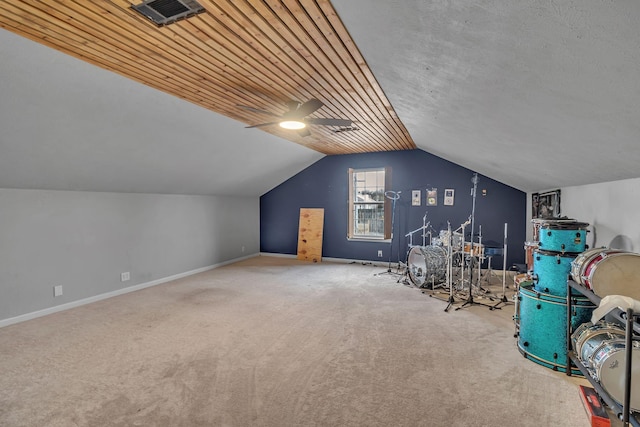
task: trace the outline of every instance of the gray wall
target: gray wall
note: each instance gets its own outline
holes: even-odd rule
[[[603,246],[636,252],[640,252],[640,224],[638,212],[640,212],[640,178],[579,186],[565,187],[561,188],[561,215],[590,224],[587,242],[590,248]],[[528,217],[531,218],[531,194],[528,194]],[[529,226],[527,234],[529,241],[532,237],[532,228]]]
[[[173,276],[204,269],[259,252],[259,199],[255,197],[227,197],[58,191],[0,189],[0,325],[13,323],[8,319],[54,308],[101,295],[123,293],[128,288],[143,287]],[[63,285],[63,296],[54,298],[52,288],[57,285]],[[131,281],[121,282],[121,272],[130,272]]]

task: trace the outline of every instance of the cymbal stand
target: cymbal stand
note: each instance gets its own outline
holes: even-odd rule
[[[481,280],[482,263],[484,260],[484,255],[482,251],[482,225],[479,225],[478,242],[477,251],[472,251],[472,256],[475,256],[476,252],[478,253],[478,267],[477,274],[478,272],[477,280],[476,284],[479,289],[484,291],[480,284]],[[471,238],[473,239],[473,235]]]
[[[427,212],[423,218],[423,223],[422,227],[420,227],[406,234],[405,233],[405,238],[409,237],[409,243],[408,245],[409,249],[407,253],[407,258],[406,256],[407,263],[405,266],[405,272],[401,278],[398,279],[397,283],[400,283],[401,279],[405,277],[404,283],[407,284],[406,276],[408,276],[409,268],[408,261],[409,263],[408,257],[411,250],[414,246],[413,241],[413,235],[419,231],[423,232],[422,233],[422,246],[425,246],[425,236],[430,233],[425,232],[430,226],[430,221],[426,221]]]
[[[478,180],[478,174],[475,172],[471,180],[473,184],[473,187],[471,192],[472,198],[471,228],[471,237],[470,248],[471,256],[470,258],[473,262],[474,245],[474,241],[473,237],[475,213],[476,197],[477,188]],[[467,299],[465,303],[461,306],[456,308],[456,311],[469,306],[477,305],[481,305],[491,307],[490,305],[474,301],[473,296],[473,291],[472,287],[473,279],[473,272],[472,263],[471,261],[469,270],[470,274],[469,287],[469,294]],[[463,248],[463,254],[464,252],[464,246]]]
[[[452,267],[452,253],[453,253],[451,245],[451,228],[449,222],[448,225],[449,236],[447,242],[442,242],[447,249],[446,267],[445,274],[446,272],[445,278],[446,277],[444,285],[440,284],[439,286],[448,286],[448,291],[449,295],[448,299],[441,298],[435,295],[435,285],[433,282],[433,277],[432,280],[431,289],[422,291],[423,294],[427,294],[431,297],[443,301],[448,302],[445,312],[449,310],[450,307],[455,301],[453,297],[452,274],[451,275],[452,270],[451,265]]]
[[[430,238],[429,239],[431,243],[431,232],[425,232],[430,226],[430,221],[429,221],[425,223],[423,221],[423,226],[416,229],[406,234],[405,233],[405,238],[409,237],[409,248],[412,248],[414,246],[413,241],[413,235],[419,231],[422,231],[422,246],[425,246],[425,239],[428,234]]]
[[[465,253],[464,249],[465,243],[465,226],[471,223],[471,216],[465,223],[462,223],[458,230],[460,230],[463,237],[462,239],[460,251],[461,254],[460,277],[459,281],[460,289],[464,289],[465,277],[465,264],[464,266],[465,258]],[[449,233],[449,237],[450,245],[451,247],[453,244],[453,238],[452,233]],[[471,283],[470,286],[471,288]]]
[[[502,304],[506,305],[511,303],[512,304],[516,304],[512,301],[509,301],[506,297],[506,275],[507,253],[507,228],[509,224],[505,223],[504,232],[503,255],[503,265],[502,288],[502,295],[499,302],[490,308],[490,310],[501,309],[500,305]]]
[[[428,211],[427,213],[426,211],[423,217],[422,236],[422,246],[426,246],[426,235],[429,234],[429,244],[431,244],[431,236],[430,232],[426,232],[430,222],[431,221],[427,222],[426,220]]]
[[[449,288],[449,297],[447,301],[448,303],[444,311],[447,312],[456,301],[455,301],[453,293],[453,289],[454,289],[452,281],[453,269],[453,251],[452,247],[453,243],[453,239],[451,227],[450,223],[448,221],[448,239],[449,239],[447,247],[447,260],[446,281]]]
[[[477,251],[474,252],[474,256],[477,252],[478,262],[478,266],[477,273],[478,273],[476,285],[478,290],[489,296],[489,299],[493,300],[495,298],[489,295],[489,290],[482,287],[481,283],[482,275],[482,264],[487,257],[485,257],[483,248],[482,243],[482,225],[479,225],[478,242]],[[490,264],[492,258],[488,257],[488,267],[490,271]],[[487,279],[487,285],[489,282]]]

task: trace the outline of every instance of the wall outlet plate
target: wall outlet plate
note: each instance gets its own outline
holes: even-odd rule
[[[383,256],[383,252],[382,250],[378,250],[378,257],[382,257]]]
[[[54,297],[58,297],[63,295],[63,289],[62,285],[57,285],[59,286],[54,286]]]
[[[125,272],[121,273],[121,281],[124,282],[130,280],[130,272]]]

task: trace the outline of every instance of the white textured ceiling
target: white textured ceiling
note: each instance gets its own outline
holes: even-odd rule
[[[640,177],[640,4],[637,0],[515,1],[333,0],[333,4],[395,110],[418,147],[514,187],[528,191]],[[260,195],[323,156],[319,153],[263,132],[253,132],[237,122],[37,44],[0,29],[0,187],[162,193]]]
[[[636,0],[541,0],[535,1],[471,0],[428,1],[420,0],[333,0],[333,5],[416,144],[420,148],[525,191],[532,191],[630,178],[640,176],[640,2]]]

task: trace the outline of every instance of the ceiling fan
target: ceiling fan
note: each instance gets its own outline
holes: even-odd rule
[[[311,114],[323,106],[324,104],[317,99],[312,99],[303,103],[296,101],[290,101],[286,103],[288,111],[282,115],[278,115],[273,113],[248,106],[239,105],[237,107],[250,111],[261,114],[277,117],[278,120],[245,127],[250,128],[262,127],[277,124],[283,128],[288,129],[297,130],[301,136],[307,136],[311,134],[306,127],[310,125],[338,126],[343,127],[352,125],[352,121],[348,119],[326,118],[312,118],[307,116]]]

